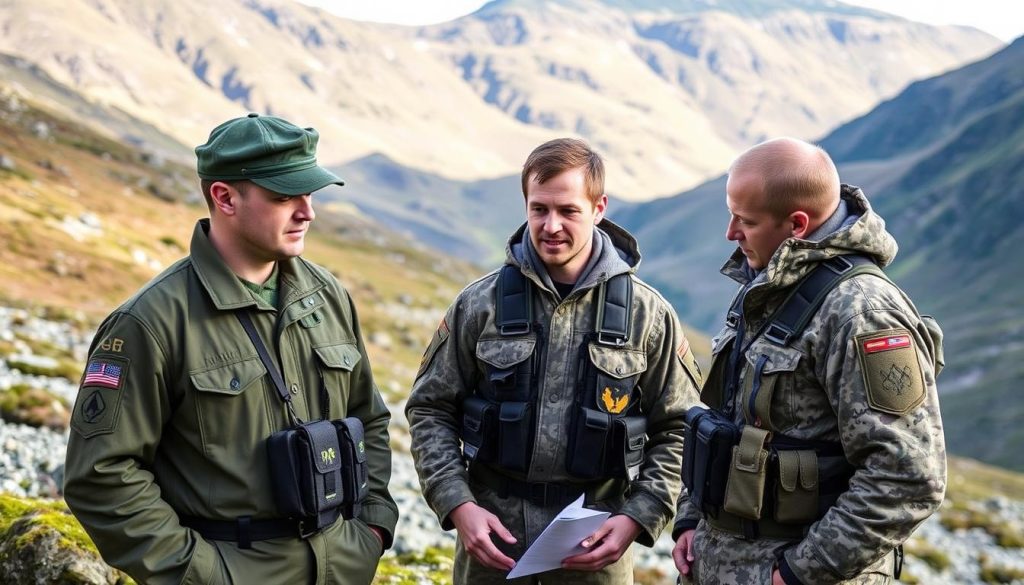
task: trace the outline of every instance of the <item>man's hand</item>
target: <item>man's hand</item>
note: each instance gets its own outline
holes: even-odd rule
[[[640,533],[642,529],[638,523],[628,516],[622,515],[614,515],[609,518],[591,535],[582,541],[582,546],[590,550],[581,554],[566,558],[562,562],[562,568],[573,570],[596,571],[619,560],[626,550],[634,541]]]
[[[503,525],[497,517],[485,509],[472,502],[467,502],[456,507],[449,515],[468,553],[483,565],[498,570],[508,571],[514,567],[515,561],[504,554],[495,546],[490,537],[492,532],[509,544],[514,544],[517,540]]]
[[[695,529],[690,529],[681,534],[672,552],[672,556],[676,567],[682,577],[689,579],[693,579],[693,566],[695,561],[695,557],[693,551],[693,538],[695,533]]]
[[[774,568],[772,575],[772,585],[787,585],[783,579],[779,570]]]
[[[367,525],[370,530],[376,537],[380,543],[382,549],[384,545],[384,537],[383,530],[375,525]]]

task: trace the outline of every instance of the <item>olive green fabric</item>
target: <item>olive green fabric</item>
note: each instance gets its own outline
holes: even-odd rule
[[[74,408],[66,464],[65,498],[107,561],[142,583],[271,583],[366,584],[372,578],[381,549],[367,523],[383,529],[389,546],[397,520],[397,508],[387,489],[392,465],[387,430],[390,414],[374,384],[354,306],[347,293],[327,271],[300,258],[279,261],[280,311],[261,307],[214,250],[207,237],[208,223],[204,219],[195,227],[190,256],[172,265],[102,322],[90,350],[89,362],[122,364],[116,389],[110,380],[83,384]],[[319,389],[322,379],[329,393],[330,418],[359,417],[365,425],[371,489],[357,521],[338,521],[331,528],[305,541],[295,537],[253,542],[251,550],[239,549],[235,543],[205,541],[196,531],[179,526],[179,514],[229,522],[246,515],[256,520],[276,518],[264,440],[272,433],[287,427],[285,408],[234,312],[253,309],[253,322],[281,369],[299,418],[318,419],[322,408]]]
[[[697,584],[738,585],[770,582],[772,567],[779,563],[806,585],[865,584],[892,582],[893,552],[943,502],[946,474],[945,449],[934,368],[941,351],[939,331],[921,317],[909,298],[889,280],[868,274],[852,276],[834,288],[799,337],[784,347],[755,336],[799,280],[823,261],[838,255],[865,254],[884,266],[894,258],[898,246],[859,188],[844,185],[841,192],[851,214],[851,222],[816,242],[791,238],[782,243],[760,275],[754,280],[740,251],[732,256],[721,272],[749,287],[742,305],[747,334],[743,340],[736,340],[736,330],[725,326],[713,340],[713,362],[703,397],[719,403],[727,355],[733,343],[743,342],[745,351],[740,360],[743,408],[736,408],[738,422],[755,387],[772,390],[769,406],[755,400],[754,410],[763,428],[797,439],[840,444],[854,471],[848,490],[800,539],[792,540],[768,538],[744,539],[708,524],[692,506],[685,489],[680,496],[673,536],[699,524],[693,544],[697,555]],[[785,484],[796,488],[782,499],[815,489],[809,485],[811,461],[798,460],[799,480],[786,476]],[[894,349],[862,355],[864,342],[891,339]],[[791,508],[772,520],[790,520],[800,512]],[[760,381],[751,379],[760,360],[763,365]],[[871,387],[886,385],[890,394],[883,397]],[[888,374],[876,381],[866,367]]]
[[[516,479],[538,482],[585,483],[566,470],[567,444],[582,345],[595,327],[599,283],[618,274],[629,273],[633,279],[632,321],[628,341],[622,348],[590,347],[587,355],[596,368],[614,377],[637,373],[642,413],[646,418],[648,439],[639,476],[621,498],[600,502],[598,507],[631,517],[642,529],[637,541],[650,547],[668,522],[680,483],[684,410],[696,403],[700,377],[689,356],[689,346],[673,309],[654,289],[632,275],[640,257],[633,237],[606,219],[598,225],[607,239],[592,271],[564,300],[548,289],[531,265],[524,261],[521,246],[525,225],[510,237],[506,262],[518,267],[535,286],[533,313],[544,334],[536,357],[540,362],[534,405],[537,421],[528,474],[515,474]],[[537,346],[533,338],[502,337],[495,326],[497,270],[465,288],[449,308],[427,350],[405,410],[410,422],[411,446],[424,497],[446,530],[453,527],[448,514],[456,507],[471,500],[494,513],[519,541],[511,547],[497,540],[496,545],[516,560],[563,507],[559,505],[540,506],[516,497],[502,498],[469,477],[460,442],[462,405],[487,373],[486,363],[507,368],[527,360]],[[542,578],[569,583],[624,583],[632,564],[626,556],[603,572],[584,574],[558,570]],[[488,583],[504,577],[505,573],[486,569],[457,545],[455,583]],[[521,582],[536,582],[534,577]]]
[[[253,293],[270,308],[276,308],[278,299],[278,269],[276,263],[269,278],[261,284],[254,283],[240,278],[239,279],[246,288]]]

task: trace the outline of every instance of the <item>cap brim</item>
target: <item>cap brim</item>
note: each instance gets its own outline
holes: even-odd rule
[[[249,179],[254,183],[264,188],[283,195],[297,196],[311,193],[332,184],[345,185],[341,179],[329,171],[318,166],[273,176]]]

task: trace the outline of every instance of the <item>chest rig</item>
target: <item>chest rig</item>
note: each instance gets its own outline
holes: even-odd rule
[[[737,333],[717,355],[700,399],[711,408],[694,407],[687,412],[683,478],[693,503],[713,526],[750,538],[764,537],[800,540],[813,522],[821,518],[847,488],[854,468],[847,462],[840,442],[799,439],[774,431],[770,413],[777,377],[764,375],[769,356],[760,354],[741,385],[741,372],[749,367],[745,354],[755,340],[762,339],[784,348],[800,336],[830,292],[843,281],[861,273],[888,279],[867,256],[841,256],[824,261],[798,283],[776,311],[747,342],[742,309],[744,295],[739,293],[729,309],[727,325]],[[737,408],[742,415],[742,424],[735,423]]]
[[[579,349],[566,471],[581,479],[636,478],[642,460],[646,419],[639,415],[638,374],[619,379],[595,366],[588,349],[595,344],[608,348],[623,348],[629,340],[632,316],[633,284],[629,274],[620,274],[600,284],[597,289],[596,330],[587,334]],[[475,391],[463,404],[463,448],[467,461],[485,463],[501,471],[524,473],[529,471],[536,428],[537,394],[545,352],[543,326],[533,315],[535,287],[516,266],[504,265],[497,279],[495,325],[503,340],[533,340],[532,350],[526,358],[506,368],[486,364],[485,373]]]

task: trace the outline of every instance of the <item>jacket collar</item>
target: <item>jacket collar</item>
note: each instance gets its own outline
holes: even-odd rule
[[[208,235],[210,224],[209,219],[201,219],[196,224],[190,246],[190,258],[200,282],[218,310],[232,310],[244,307],[253,307],[258,306],[253,296],[226,264],[211,242]],[[279,278],[279,303],[282,308],[295,301],[308,296],[327,285],[322,278],[315,274],[302,258],[288,258],[278,262]]]

